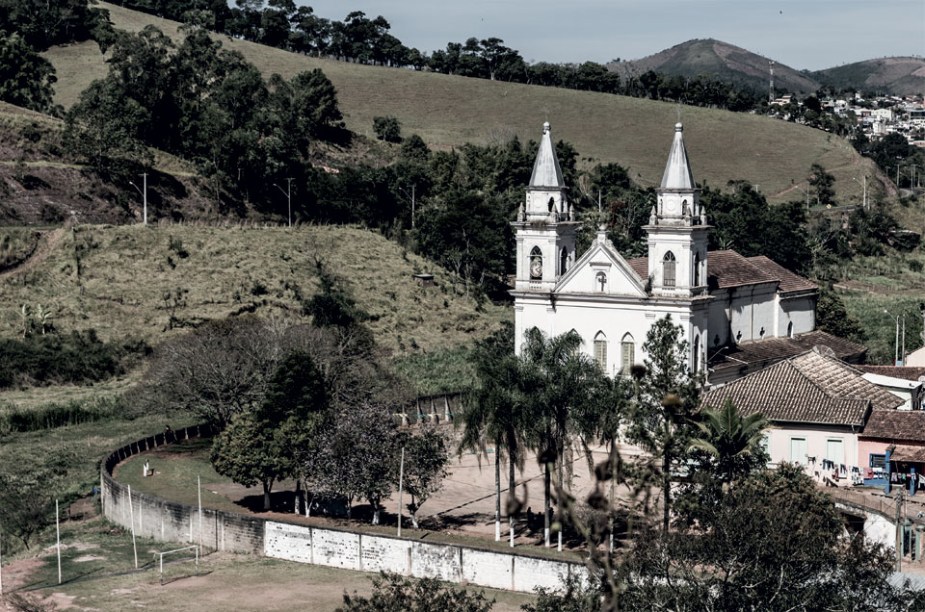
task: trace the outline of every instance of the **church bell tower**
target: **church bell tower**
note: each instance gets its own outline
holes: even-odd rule
[[[567,196],[567,189],[552,141],[549,122],[544,124],[539,148],[525,199],[519,211],[517,221],[512,223],[516,236],[516,273],[515,288],[519,291],[551,292],[558,279],[575,261],[576,231],[579,225],[575,220]]]
[[[644,228],[648,236],[648,272],[652,294],[667,297],[689,298],[707,291],[707,263],[708,227],[705,210],[699,201],[700,191],[695,185],[683,139],[683,126],[679,122],[675,127],[675,133],[662,181],[657,191],[657,201],[651,212],[649,222]]]

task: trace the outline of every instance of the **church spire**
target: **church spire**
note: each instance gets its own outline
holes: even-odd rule
[[[532,188],[550,188],[561,189],[565,187],[562,171],[555,152],[551,137],[551,131],[549,122],[545,122],[543,126],[543,132],[529,185]]]
[[[693,190],[695,185],[690,167],[686,150],[683,139],[683,126],[680,122],[675,125],[675,134],[660,187],[663,190]]]

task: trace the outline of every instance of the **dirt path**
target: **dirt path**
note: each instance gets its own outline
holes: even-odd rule
[[[43,233],[36,248],[33,252],[27,259],[20,263],[0,272],[0,279],[30,271],[46,260],[48,256],[52,253],[65,235],[67,229],[59,228],[48,232]]]

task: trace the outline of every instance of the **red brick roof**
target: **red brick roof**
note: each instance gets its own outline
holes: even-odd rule
[[[768,274],[777,278],[780,282],[779,287],[779,291],[784,294],[788,293],[818,290],[818,286],[810,281],[792,272],[768,258],[764,256],[748,257],[748,262],[759,268]]]
[[[862,433],[864,437],[884,439],[890,441],[912,441],[925,443],[925,411],[919,410],[908,411],[892,410],[878,410],[871,414]]]
[[[732,250],[708,251],[707,267],[708,271],[708,281],[710,289],[720,289],[757,284],[778,282],[781,293],[812,290],[818,288],[815,284],[787,270],[766,257],[762,256],[747,258]],[[641,279],[646,279],[648,275],[648,257],[629,259],[629,264]]]
[[[851,362],[858,360],[866,353],[866,347],[818,330],[798,335],[792,338],[769,338],[746,342],[722,348],[710,358],[710,367],[715,371],[739,369],[745,373],[769,366],[779,361],[802,354],[816,347],[828,347],[839,360]]]
[[[708,391],[704,394],[703,405],[710,407],[720,407],[728,397],[743,414],[761,413],[771,421],[794,423],[807,423],[852,426],[862,426],[870,409],[892,409],[903,403],[901,399],[865,380],[859,371],[833,357],[825,356],[814,350],[771,366],[728,384]]]
[[[862,365],[857,367],[867,373],[875,374],[917,382],[921,380],[925,379],[925,367],[901,366],[884,366]]]
[[[778,280],[774,275],[768,273],[761,268],[752,264],[749,260],[733,250],[724,250],[708,252],[708,261],[707,268],[710,288],[724,289],[734,287],[765,283],[772,283]]]

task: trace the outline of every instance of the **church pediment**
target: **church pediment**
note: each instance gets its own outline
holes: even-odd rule
[[[588,250],[565,275],[561,277],[554,290],[556,294],[573,293],[580,293],[642,297],[646,297],[645,280],[641,279],[609,241],[599,237]]]

